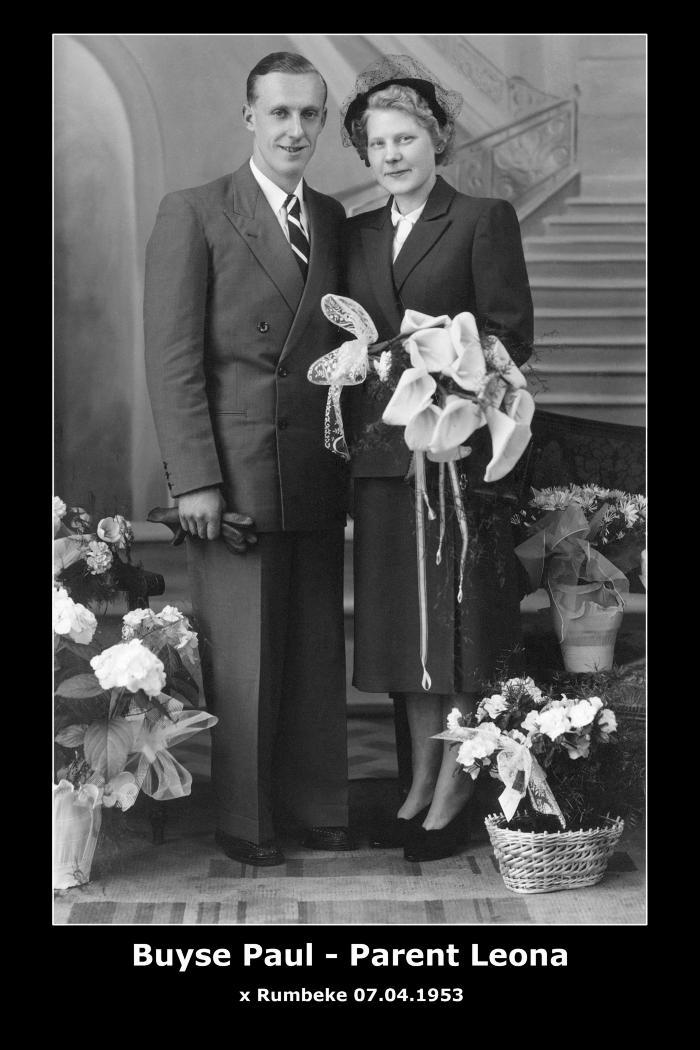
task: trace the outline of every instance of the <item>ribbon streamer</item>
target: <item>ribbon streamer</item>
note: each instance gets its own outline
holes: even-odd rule
[[[453,495],[458,522],[462,538],[462,546],[460,558],[460,567],[459,584],[457,600],[461,604],[463,597],[463,580],[468,544],[468,528],[466,514],[464,508],[455,462],[451,461],[448,465],[452,487]]]
[[[420,658],[423,671],[422,688],[427,691],[431,686],[431,679],[426,667],[428,650],[427,599],[427,590],[425,560],[425,528],[423,514],[424,501],[430,507],[427,498],[425,476],[425,458],[423,452],[414,452],[415,476],[415,502],[417,559],[419,602],[420,642]]]
[[[125,767],[133,772],[144,793],[157,800],[166,800],[183,797],[190,794],[192,777],[188,770],[170,754],[170,747],[187,739],[195,733],[211,727],[217,723],[217,717],[201,710],[183,710],[181,705],[170,699],[166,707],[169,712],[151,723],[144,715],[136,719],[132,727],[133,741],[131,749],[134,753]]]

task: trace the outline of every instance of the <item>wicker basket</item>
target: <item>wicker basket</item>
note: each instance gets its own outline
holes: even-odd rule
[[[520,893],[540,893],[593,885],[603,879],[609,860],[624,829],[624,822],[621,818],[609,819],[609,825],[585,831],[572,831],[535,833],[507,829],[504,815],[493,814],[485,818],[485,823],[505,885],[510,890]]]

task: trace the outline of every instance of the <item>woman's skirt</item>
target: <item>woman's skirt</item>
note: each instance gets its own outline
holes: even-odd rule
[[[422,677],[414,490],[413,484],[401,478],[355,478],[354,523],[354,686],[367,692],[450,694],[479,691],[498,673],[517,673],[520,624],[518,586],[509,507],[501,502],[463,491],[468,527],[468,548],[463,580],[463,599],[457,602],[462,538],[447,479],[446,526],[441,565],[436,564],[440,525],[435,481],[438,470],[429,463],[430,502],[437,515],[431,522],[425,512],[428,644],[426,666],[432,682],[428,691],[422,689]]]

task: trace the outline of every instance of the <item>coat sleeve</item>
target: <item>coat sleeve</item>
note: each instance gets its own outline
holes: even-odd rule
[[[156,429],[171,493],[176,496],[195,489],[220,483],[222,476],[211,423],[204,367],[204,342],[209,263],[209,250],[205,235],[193,204],[181,193],[172,193],[163,198],[146,252],[144,316],[146,375]]]
[[[517,365],[524,363],[531,355],[534,334],[533,305],[524,258],[519,223],[513,206],[505,200],[492,200],[479,218],[474,236],[472,261],[479,325],[485,332],[498,336]]]

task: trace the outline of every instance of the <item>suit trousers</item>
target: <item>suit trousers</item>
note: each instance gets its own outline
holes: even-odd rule
[[[263,533],[244,556],[231,553],[221,540],[211,541],[187,538],[188,562],[192,598],[199,631],[204,690],[208,708],[219,718],[212,732],[212,776],[219,830],[258,844],[274,836],[275,826],[348,826],[347,727],[343,595],[344,531],[338,527],[321,531]]]

